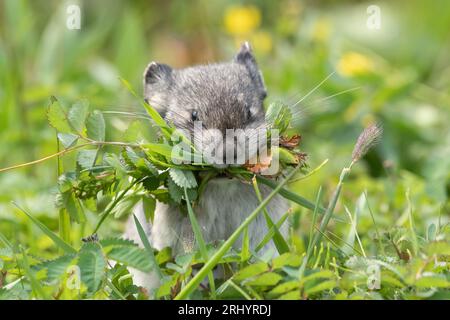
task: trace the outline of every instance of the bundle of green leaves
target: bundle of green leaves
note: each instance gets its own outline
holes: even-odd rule
[[[270,160],[259,159],[254,163],[222,168],[203,162],[186,163],[182,161],[186,155],[185,149],[183,157],[177,158],[177,153],[174,149],[181,142],[186,142],[192,155],[196,155],[195,147],[172,125],[166,122],[151,106],[144,102],[142,104],[157,130],[157,141],[149,141],[140,135],[137,141],[105,141],[105,122],[102,112],[95,110],[90,111],[88,101],[84,100],[76,102],[69,108],[53,96],[47,114],[50,125],[56,129],[59,142],[65,148],[58,155],[77,150],[76,167],[74,171],[61,173],[58,180],[59,192],[56,199],[56,207],[66,209],[73,221],[80,222],[85,220],[81,204],[95,212],[103,212],[104,217],[110,213],[120,216],[128,212],[141,198],[146,208],[147,218],[152,219],[156,201],[178,205],[185,211],[187,201],[194,205],[201,195],[209,179],[219,175],[223,175],[249,181],[256,175],[265,183],[272,187],[277,184],[272,180],[260,175],[270,164]],[[280,135],[278,146],[269,147],[268,155],[277,154],[278,171],[269,178],[275,178],[284,173],[287,168],[299,165],[306,167],[305,159],[306,155],[298,150],[300,135],[285,136],[292,117],[289,107],[281,103],[272,103],[268,109],[266,119],[270,129],[277,129]],[[106,146],[118,146],[121,151],[116,153],[104,151]],[[118,201],[113,201],[111,195],[119,190],[123,189]],[[179,141],[175,141],[174,136],[180,137]],[[132,89],[124,82],[133,94]],[[132,187],[135,192],[129,192]]]

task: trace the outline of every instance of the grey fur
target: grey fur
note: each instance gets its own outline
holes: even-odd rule
[[[258,68],[249,44],[245,42],[232,62],[191,67],[185,69],[175,70],[166,65],[151,63],[144,72],[144,94],[146,99],[165,117],[166,121],[172,122],[177,128],[193,132],[192,110],[196,110],[206,130],[218,130],[223,132],[227,129],[252,129],[265,127],[263,103],[266,93],[261,73]],[[209,182],[194,210],[206,242],[226,239],[259,204],[252,186],[236,179],[216,178]],[[159,250],[170,245],[176,254],[192,250],[195,243],[189,219],[176,208],[157,202],[153,225],[145,221],[142,205],[137,206],[135,213],[140,221],[145,227],[149,239],[154,247]],[[253,250],[268,231],[264,217],[260,215],[249,227],[250,246]],[[287,201],[279,196],[275,196],[266,208],[274,221],[278,221],[289,208]],[[149,289],[157,288],[158,283],[154,274],[146,274],[132,269],[135,283]],[[125,236],[141,243],[132,218],[127,225]],[[267,196],[271,190],[261,185],[262,196]],[[275,250],[271,241],[263,250]],[[287,224],[280,229],[283,235],[287,235]],[[233,246],[240,249],[241,239]]]

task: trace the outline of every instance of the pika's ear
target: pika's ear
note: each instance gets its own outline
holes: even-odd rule
[[[151,62],[146,68],[143,75],[144,93],[144,99],[153,107],[163,116],[164,116],[167,110],[169,94],[170,87],[173,82],[173,71],[171,67],[167,65],[154,62]]]
[[[245,66],[247,69],[253,81],[257,87],[260,93],[262,99],[264,99],[267,94],[262,74],[258,67],[255,57],[254,57],[252,49],[249,42],[244,42],[241,46],[239,51],[235,57],[234,61]]]

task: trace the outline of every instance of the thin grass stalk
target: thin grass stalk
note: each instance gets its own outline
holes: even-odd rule
[[[300,164],[292,170],[287,176],[259,205],[244,221],[223,244],[216,252],[205,264],[200,270],[186,285],[174,299],[177,300],[186,299],[189,295],[200,283],[211,270],[216,266],[219,261],[228,251],[244,230],[258,215],[261,211],[270,201],[281,189],[294,175],[300,168]]]
[[[60,236],[63,240],[69,244],[71,243],[70,234],[71,224],[70,217],[66,209],[64,208],[60,208],[59,211],[59,232]],[[57,157],[57,177],[61,176],[63,172],[63,166],[61,156],[59,155],[60,149],[60,145],[58,137],[56,135],[57,152],[58,156]]]
[[[200,250],[202,256],[206,263],[208,260],[208,254],[206,244],[203,238],[200,227],[196,218],[189,199],[187,191],[187,188],[184,188],[185,199],[187,204],[188,214],[196,241]],[[216,292],[214,278],[212,271],[208,272],[208,277],[212,298],[215,299],[216,297]]]

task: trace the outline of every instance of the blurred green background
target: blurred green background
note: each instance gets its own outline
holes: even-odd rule
[[[268,102],[279,100],[292,104],[308,95],[295,109],[294,129],[303,135],[302,149],[309,154],[309,165],[314,167],[329,157],[329,163],[315,175],[292,186],[295,191],[312,200],[321,185],[329,192],[337,181],[341,168],[349,162],[354,142],[362,128],[373,122],[381,122],[384,128],[383,141],[353,170],[336,213],[345,215],[342,204],[353,208],[356,200],[366,189],[377,219],[383,229],[404,225],[408,206],[406,194],[408,189],[420,233],[439,218],[449,219],[450,167],[450,2],[446,1],[325,1],[184,1],[180,0],[148,1],[34,1],[0,0],[0,168],[37,159],[56,152],[55,131],[47,124],[46,111],[51,94],[71,103],[85,97],[99,110],[141,112],[138,103],[118,81],[119,76],[128,80],[141,93],[141,76],[147,63],[154,60],[170,64],[175,67],[231,59],[242,41],[250,40],[269,91]],[[27,244],[33,249],[52,248],[52,243],[32,226],[9,202],[13,199],[25,205],[36,216],[57,231],[57,211],[52,204],[57,176],[56,159],[45,163],[0,174],[0,233]],[[108,140],[119,140],[130,121],[127,117],[108,115]],[[69,30],[66,26],[67,6],[76,3],[81,7],[81,30]],[[368,7],[373,4],[380,8],[380,29],[367,27]],[[369,228],[371,221],[367,212],[362,214],[361,232]],[[119,232],[123,224],[110,220],[111,228],[102,232]],[[66,166],[73,166],[74,162],[69,155],[65,160]],[[329,79],[314,91],[309,92],[330,74]],[[309,218],[299,215],[305,226]]]

